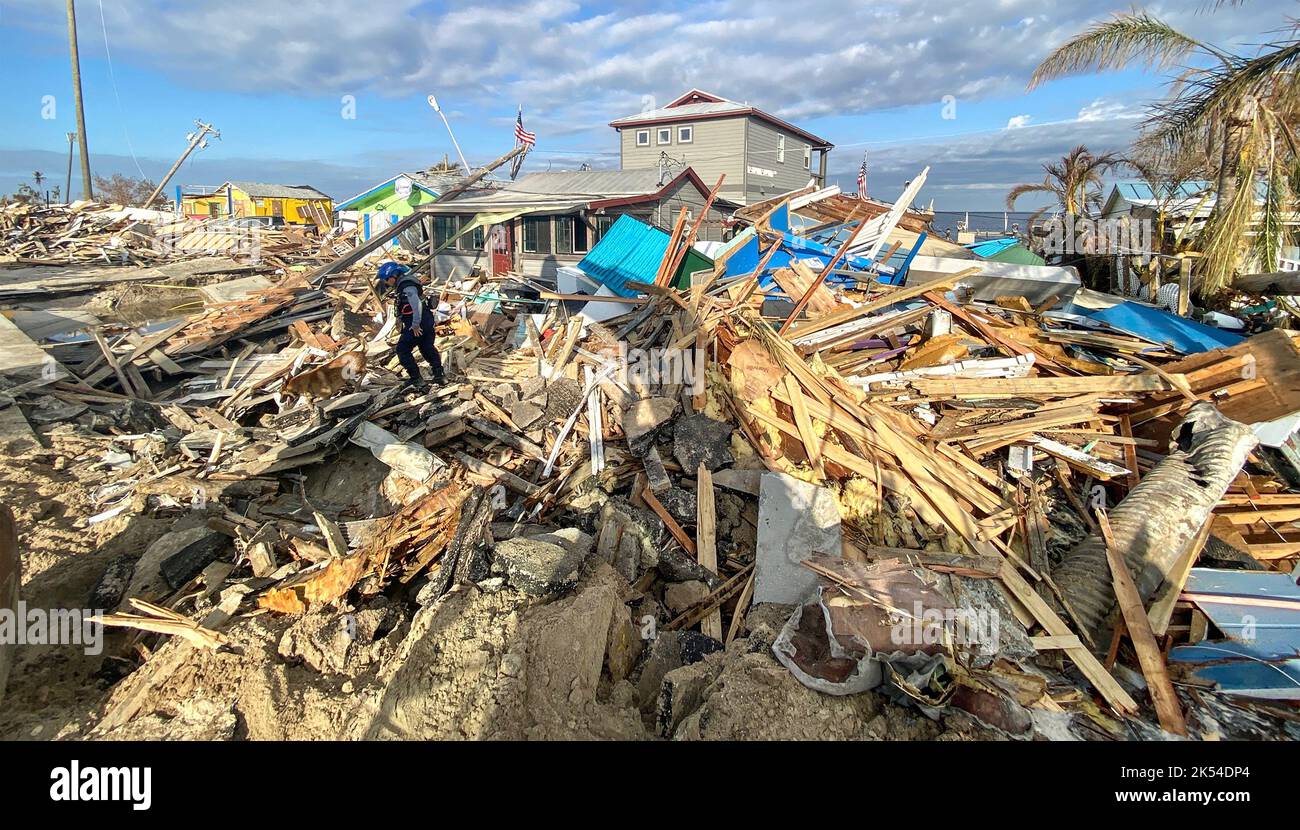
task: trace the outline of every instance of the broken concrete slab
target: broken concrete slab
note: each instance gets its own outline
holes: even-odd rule
[[[661,458],[656,448],[651,447],[643,459],[644,469],[652,491],[657,495],[665,493],[672,488],[673,484],[664,466]]]
[[[656,567],[660,576],[668,582],[681,582],[696,580],[704,582],[712,588],[718,588],[722,583],[720,577],[702,566],[699,562],[675,545],[663,547],[658,553]]]
[[[361,413],[370,405],[371,395],[366,392],[355,392],[332,399],[321,407],[322,414],[331,418],[344,418]]]
[[[644,456],[654,444],[660,430],[668,424],[680,406],[679,400],[663,397],[651,397],[638,400],[623,410],[620,421],[631,452],[636,457]]]
[[[526,429],[540,419],[544,413],[544,409],[534,403],[527,401],[518,401],[510,409],[511,420],[522,429]]]
[[[696,580],[688,581],[670,584],[664,589],[664,604],[675,617],[705,598],[711,592],[704,582]]]
[[[532,538],[515,538],[498,542],[493,549],[493,568],[504,575],[509,584],[519,590],[532,595],[542,596],[559,593],[573,588],[577,583],[582,557],[576,552],[554,543]]]
[[[735,462],[730,447],[732,428],[729,424],[715,420],[703,414],[698,413],[676,420],[674,429],[673,455],[684,470],[695,471],[702,463],[711,472]]]
[[[817,584],[816,574],[799,564],[814,554],[841,557],[841,532],[838,506],[833,493],[828,489],[809,484],[782,473],[764,473],[760,485],[758,537],[753,603],[799,604],[812,594]]]

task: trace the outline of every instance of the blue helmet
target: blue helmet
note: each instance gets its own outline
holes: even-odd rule
[[[379,266],[377,274],[378,281],[383,282],[391,278],[399,278],[409,271],[407,267],[393,261],[386,261]]]

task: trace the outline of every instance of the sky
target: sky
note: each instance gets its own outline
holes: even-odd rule
[[[1136,69],[1061,79],[1026,92],[1027,78],[1051,49],[1097,20],[1133,7],[1130,2],[1067,3],[990,0],[937,4],[928,0],[711,0],[620,3],[561,0],[310,2],[147,0],[80,0],[76,3],[88,140],[93,172],[160,178],[183,149],[197,118],[213,124],[222,136],[191,156],[171,184],[215,186],[228,179],[309,184],[341,200],[403,171],[421,169],[457,152],[427,97],[434,93],[470,165],[484,164],[510,149],[516,108],[522,105],[525,127],[540,136],[524,170],[618,168],[617,136],[608,121],[666,103],[692,87],[752,104],[833,142],[830,181],[852,191],[865,151],[871,195],[891,201],[920,168],[932,167],[918,202],[944,210],[1000,211],[1012,185],[1042,180],[1042,166],[1081,142],[1096,152],[1124,150],[1139,129],[1145,109],[1166,94],[1169,77]],[[50,186],[65,187],[69,132],[75,129],[65,0],[0,0],[0,49],[7,79],[0,100],[0,193],[10,193],[39,169]],[[1249,54],[1300,13],[1296,0],[1250,0],[1216,9],[1212,0],[1162,0],[1142,7],[1193,37]],[[1042,204],[1027,196],[1016,207],[1030,210]],[[79,170],[74,164],[72,190],[81,193]]]

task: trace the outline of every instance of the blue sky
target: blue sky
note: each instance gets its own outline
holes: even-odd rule
[[[697,87],[771,111],[833,141],[831,176],[850,189],[865,149],[874,195],[889,199],[924,165],[933,167],[923,198],[944,210],[999,210],[1011,184],[1041,179],[1041,165],[1081,142],[1098,151],[1123,149],[1140,123],[1141,109],[1163,93],[1162,78],[1137,71],[1063,79],[1026,94],[1024,82],[1052,46],[1127,3],[1045,4],[1020,0],[978,0],[941,9],[922,0],[883,3],[768,0],[719,0],[646,6],[537,0],[488,4],[396,1],[368,6],[351,2],[166,2],[156,0],[81,0],[77,3],[89,140],[95,173],[161,176],[183,147],[196,117],[217,125],[223,138],[193,156],[174,182],[215,185],[228,178],[311,184],[341,199],[399,172],[424,167],[455,151],[425,96],[436,93],[471,164],[482,163],[509,149],[516,104],[524,104],[526,126],[540,135],[527,169],[618,166],[616,135],[607,122]],[[63,0],[0,0],[0,46],[8,71],[0,108],[0,193],[10,192],[38,169],[61,187],[66,167],[67,132],[75,128]],[[1203,0],[1167,1],[1145,7],[1186,32],[1213,42],[1247,48],[1298,11],[1292,0],[1272,0],[1207,14]],[[956,118],[944,119],[944,96],[956,99]]]

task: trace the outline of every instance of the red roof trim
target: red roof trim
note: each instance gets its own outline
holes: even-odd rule
[[[665,117],[628,123],[610,122],[608,126],[618,129],[637,129],[665,124],[675,124],[710,119],[752,116],[795,134],[809,142],[815,148],[834,148],[833,144],[792,124],[753,107],[749,107],[726,112],[677,117]]]
[[[693,168],[687,167],[683,172],[665,184],[661,189],[654,193],[627,197],[623,197],[593,201],[588,204],[588,208],[595,210],[659,200],[678,185],[684,178],[694,185],[701,194],[707,197],[709,190]],[[715,199],[715,206],[720,202],[725,202],[725,200]]]
[[[665,108],[671,108],[695,102],[693,99],[700,99],[707,102],[714,103],[726,103],[727,99],[703,91],[693,87],[691,90],[666,105]]]

